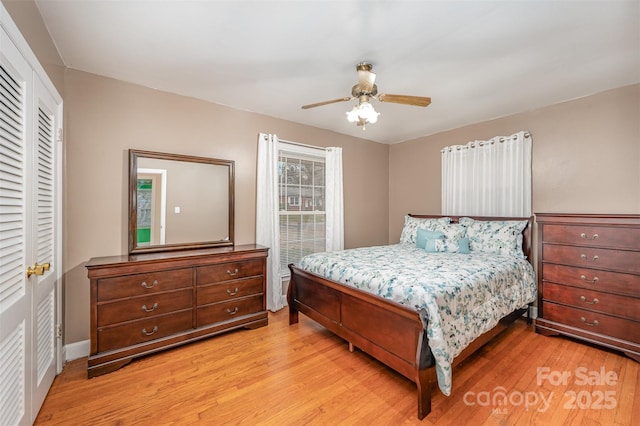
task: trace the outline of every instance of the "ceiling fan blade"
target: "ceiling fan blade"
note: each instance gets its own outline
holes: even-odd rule
[[[351,100],[353,98],[349,97],[342,97],[344,98],[340,98],[327,101],[320,102],[312,104],[305,105],[300,108],[304,109],[307,109],[326,105],[334,103],[342,102]]]
[[[384,94],[378,95],[378,100],[382,102],[386,102],[402,104],[418,106],[424,107],[428,106],[431,102],[431,97],[424,97],[404,95]]]

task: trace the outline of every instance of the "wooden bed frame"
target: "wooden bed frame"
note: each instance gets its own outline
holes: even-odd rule
[[[426,331],[428,318],[426,310],[422,309],[417,311],[393,301],[333,281],[305,271],[290,264],[291,277],[287,295],[289,307],[289,325],[298,323],[298,316],[301,312],[348,342],[350,351],[357,347],[407,378],[417,384],[418,406],[418,418],[422,420],[431,410],[431,396],[432,388],[436,382],[435,363],[429,347]],[[473,341],[454,361],[452,366],[457,365],[527,312],[527,308],[518,310],[503,318],[498,325]],[[531,252],[532,218],[502,217],[478,217],[468,216],[478,220],[527,220],[528,224],[523,233],[523,251],[528,260],[532,263]],[[444,216],[430,215],[409,215],[416,218],[438,218]],[[452,218],[452,223],[457,223],[460,216],[447,216]]]

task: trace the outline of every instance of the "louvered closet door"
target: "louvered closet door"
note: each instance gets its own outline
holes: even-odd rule
[[[0,350],[0,424],[26,423],[30,416],[30,407],[27,407],[27,370],[30,366],[29,358],[31,341],[30,336],[31,325],[30,311],[31,294],[25,272],[27,267],[26,250],[26,242],[28,233],[26,216],[27,196],[27,111],[27,81],[31,75],[31,70],[3,31],[1,43],[0,115],[0,142],[2,150],[0,164]]]
[[[38,78],[36,79],[35,90],[36,103],[35,107],[33,149],[33,177],[31,181],[31,195],[30,204],[32,208],[31,222],[32,236],[30,240],[32,263],[42,265],[49,265],[42,275],[32,275],[29,284],[32,288],[32,352],[31,397],[32,419],[34,419],[46,396],[56,374],[56,326],[57,322],[56,301],[56,278],[61,275],[58,270],[61,266],[60,257],[60,244],[57,229],[56,203],[61,199],[58,195],[59,183],[57,179],[59,175],[56,165],[57,157],[56,152],[58,120],[58,106]]]
[[[54,134],[59,124],[60,107],[40,82],[34,80],[34,72],[12,42],[3,28],[0,34],[0,257],[0,425],[29,424],[33,422],[56,373],[60,347],[55,332],[59,310],[60,245],[59,240],[59,171]],[[50,263],[49,270],[27,278],[27,268],[37,264]]]

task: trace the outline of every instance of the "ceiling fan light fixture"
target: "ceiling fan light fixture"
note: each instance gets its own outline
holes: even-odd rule
[[[354,106],[352,110],[346,112],[347,118],[348,121],[352,123],[356,123],[360,120],[358,109],[358,105]]]
[[[376,112],[373,106],[368,102],[363,102],[359,104],[358,116],[370,123],[376,123],[380,114],[380,113]]]
[[[366,102],[361,102],[357,105],[351,110],[346,113],[348,121],[352,123],[357,123],[358,125],[367,124],[373,124],[378,121],[378,117],[381,113],[376,112],[374,108],[370,103],[365,101]]]

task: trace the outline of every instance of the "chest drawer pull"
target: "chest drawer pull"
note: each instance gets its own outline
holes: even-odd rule
[[[234,310],[232,310],[228,308],[227,307],[226,312],[230,315],[235,315],[238,311],[238,307],[235,307]]]
[[[237,287],[233,290],[233,291],[229,289],[226,289],[227,294],[231,296],[233,296],[237,294],[238,294],[239,290]]]
[[[585,296],[580,296],[580,300],[588,304],[592,304],[594,305],[598,303],[599,303],[599,299],[595,298],[591,301],[587,301]]]
[[[146,305],[142,305],[141,309],[146,312],[152,312],[156,309],[158,308],[158,303],[154,303],[152,307],[148,309]]]
[[[158,331],[158,326],[154,326],[152,330],[153,331],[147,332],[146,328],[143,328],[142,330],[142,334],[144,334],[146,336],[150,336],[154,334]]]
[[[592,322],[591,323],[586,321],[585,317],[581,317],[580,320],[584,323],[589,326],[596,326],[600,323],[596,320],[595,320]]]
[[[235,269],[232,273],[230,270],[227,270],[226,272],[229,276],[233,276],[238,275],[236,274],[240,271],[236,268]]]
[[[595,240],[597,239],[599,235],[597,233],[595,234],[591,237],[587,236],[587,234],[583,233],[581,233],[580,237],[584,239],[591,240]]]
[[[587,279],[588,278],[584,275],[581,275],[580,278],[582,280],[589,283],[598,283],[599,279],[597,276],[593,276],[595,277],[591,280]]]
[[[145,282],[147,281],[143,281],[141,284],[142,287],[149,289],[156,287],[158,285],[158,281],[156,280],[155,279],[151,285],[150,285]]]
[[[588,261],[593,262],[597,261],[599,258],[599,256],[595,255],[591,260],[589,259],[588,258],[586,254],[581,254],[580,258],[581,257],[584,260]]]

